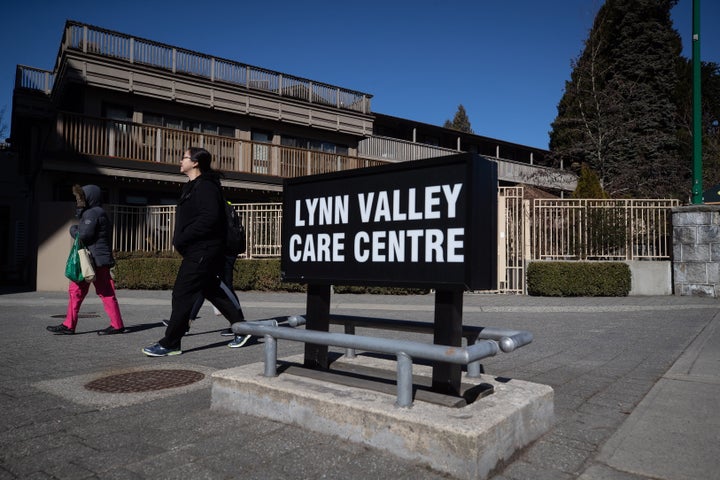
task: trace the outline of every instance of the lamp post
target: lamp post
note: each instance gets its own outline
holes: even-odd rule
[[[692,204],[702,204],[702,118],[701,95],[701,71],[700,48],[700,0],[693,0],[692,43],[693,85],[693,175]]]

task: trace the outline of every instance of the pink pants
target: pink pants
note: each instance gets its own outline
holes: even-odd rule
[[[123,329],[124,325],[115,293],[115,286],[111,276],[109,267],[95,267],[96,276],[93,282],[97,295],[101,298],[105,310],[110,319],[111,326],[117,329]],[[83,281],[78,283],[71,281],[68,288],[69,297],[69,301],[66,319],[63,323],[69,329],[74,330],[78,321],[78,315],[81,305],[89,290],[90,283]]]

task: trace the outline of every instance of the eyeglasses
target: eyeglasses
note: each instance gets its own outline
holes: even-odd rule
[[[193,159],[189,156],[184,156],[183,155],[182,160],[189,159],[187,160],[191,160]]]

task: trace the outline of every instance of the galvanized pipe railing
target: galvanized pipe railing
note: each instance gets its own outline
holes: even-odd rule
[[[345,333],[354,335],[356,327],[423,333],[434,333],[434,324],[425,322],[354,316],[330,314],[330,323],[344,325]],[[478,339],[497,341],[503,352],[508,353],[532,342],[533,336],[531,332],[488,327],[462,325],[462,335],[466,340],[468,345],[474,345]],[[479,377],[481,373],[481,366],[478,360],[467,365],[467,376],[473,378]],[[346,348],[345,357],[355,358],[355,350],[351,348]]]
[[[277,376],[277,338],[314,344],[357,349],[394,355],[398,361],[397,372],[397,397],[396,406],[409,408],[412,404],[412,358],[466,365],[497,354],[501,348],[495,340],[484,340],[465,347],[457,347],[424,343],[411,341],[362,336],[349,334],[287,328],[254,322],[239,322],[232,325],[233,333],[240,335],[256,335],[265,337],[265,362],[264,375],[268,377]],[[298,316],[288,317],[288,324],[291,318],[298,320]]]

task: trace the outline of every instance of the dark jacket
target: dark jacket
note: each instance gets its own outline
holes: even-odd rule
[[[75,187],[73,192],[76,196],[79,216],[79,224],[70,226],[70,235],[74,238],[78,236],[83,245],[89,249],[96,266],[100,267],[104,266],[111,267],[116,265],[112,254],[112,223],[101,205],[101,189],[95,185],[85,185],[80,189]]]
[[[183,187],[176,211],[176,219],[173,242],[176,249],[183,257],[199,261],[202,257],[216,256],[224,250],[225,242],[225,221],[223,199],[220,182],[218,178],[210,173],[205,173],[193,180],[186,183]]]

